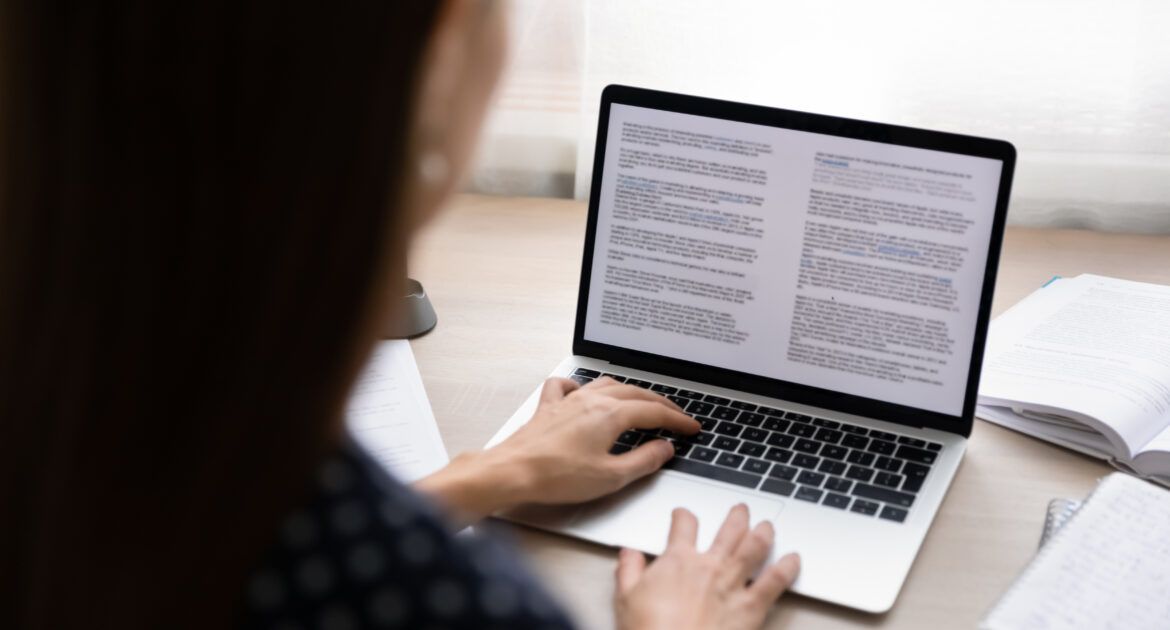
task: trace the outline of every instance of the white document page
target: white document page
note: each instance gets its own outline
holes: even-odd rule
[[[1121,439],[1125,457],[1131,458],[1170,424],[1170,287],[1088,275],[1060,280],[1040,290],[996,319],[991,325],[980,391],[980,404],[1044,407],[1057,414],[1064,409],[1097,421],[1092,425]]]
[[[589,340],[954,415],[961,415],[1001,172],[1001,161],[616,104],[610,110],[584,337]]]
[[[347,408],[347,427],[354,439],[381,464],[403,483],[411,483],[445,466],[449,460],[430,406],[409,342],[404,340],[379,342],[354,389]]]
[[[1106,478],[1066,525],[1053,535],[1034,560],[982,622],[979,627],[986,630],[1163,630],[1170,627],[1170,492],[1123,474],[1115,473]]]

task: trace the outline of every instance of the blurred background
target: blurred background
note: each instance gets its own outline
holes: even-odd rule
[[[1092,228],[1113,231],[1170,233],[1170,0],[1161,0],[739,0],[511,0],[513,55],[468,187],[473,191],[500,194],[587,198],[600,92],[606,84],[619,83],[807,111],[999,138],[1013,142],[1020,152],[1009,220],[1013,224]]]

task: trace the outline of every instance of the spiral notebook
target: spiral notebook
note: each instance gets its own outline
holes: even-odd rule
[[[1058,527],[1034,559],[979,625],[984,630],[1070,629],[1091,628],[1137,630],[1170,628],[1170,491],[1127,475],[1115,473],[1105,478],[1080,508],[1066,514],[1068,505],[1059,507],[1055,518],[1068,518],[1065,526]]]

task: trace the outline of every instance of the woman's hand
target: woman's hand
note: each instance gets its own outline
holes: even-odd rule
[[[798,555],[789,554],[763,569],[752,583],[747,582],[767,558],[773,542],[774,532],[770,522],[763,521],[749,531],[749,516],[747,507],[741,504],[732,509],[708,551],[702,554],[696,549],[697,519],[686,509],[675,509],[672,515],[672,525],[666,550],[649,567],[641,552],[623,549],[620,554],[616,577],[615,610],[618,628],[626,630],[688,630],[716,628],[734,630],[760,628],[771,605],[796,579],[800,564]]]
[[[542,389],[540,402],[532,419],[501,444],[480,453],[460,455],[446,468],[417,483],[420,490],[438,497],[461,521],[470,521],[521,503],[555,504],[581,502],[611,493],[656,470],[673,456],[673,447],[664,440],[651,440],[619,456],[608,453],[620,433],[633,428],[665,428],[684,435],[696,434],[701,426],[673,403],[652,392],[603,377],[583,386],[563,378],[549,378]]]

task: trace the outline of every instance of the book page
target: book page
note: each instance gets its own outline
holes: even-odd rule
[[[980,624],[984,630],[1046,630],[1072,629],[1137,630],[1170,628],[1170,492],[1124,474],[1114,473],[1106,478],[1066,525],[1058,531]]]
[[[1014,407],[1021,406],[1036,410],[1092,418],[1119,448],[1118,456],[1130,459],[1170,423],[1170,287],[1085,275],[1070,279],[1062,279],[1036,292],[992,322],[980,389],[980,404]]]

